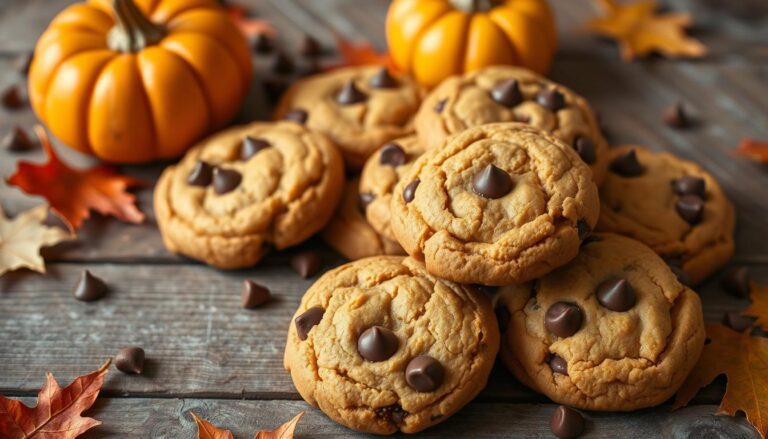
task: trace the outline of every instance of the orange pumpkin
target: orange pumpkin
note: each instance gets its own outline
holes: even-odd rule
[[[421,83],[430,87],[452,75],[475,70],[489,65],[508,64],[523,66],[542,74],[548,70],[557,47],[557,37],[554,19],[546,0],[394,0],[389,9],[386,27],[388,44],[392,58],[399,68],[412,75]]]
[[[234,117],[249,87],[252,67],[247,41],[215,0],[91,0],[68,7],[56,17],[38,41],[29,75],[29,97],[36,114],[62,142],[77,150],[114,162],[135,163],[178,156],[203,135],[225,125]]]

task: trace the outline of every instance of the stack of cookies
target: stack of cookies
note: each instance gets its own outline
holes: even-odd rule
[[[328,243],[353,262],[325,273],[305,294],[290,326],[284,362],[303,398],[343,425],[370,433],[417,432],[447,419],[483,390],[497,355],[520,382],[562,404],[553,417],[553,432],[571,438],[583,423],[576,409],[627,411],[660,404],[675,393],[697,361],[704,343],[704,325],[699,297],[690,288],[723,266],[733,253],[734,211],[717,182],[696,164],[634,145],[609,149],[587,101],[563,86],[523,69],[499,66],[450,78],[427,93],[411,80],[375,67],[350,67],[299,81],[285,94],[277,110],[276,122],[255,124],[218,134],[194,149],[161,177],[155,198],[158,221],[168,248],[226,269],[254,265],[269,247],[284,248],[298,244],[319,230]]]

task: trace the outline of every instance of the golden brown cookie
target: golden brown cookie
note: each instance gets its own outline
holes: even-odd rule
[[[393,229],[400,243],[411,256],[426,263],[427,270],[434,275],[465,284],[505,285],[527,281],[545,274],[575,258],[581,241],[596,224],[599,211],[598,193],[589,169],[574,150],[544,131],[523,124],[501,123],[471,128],[448,139],[444,147],[426,152],[407,171],[395,188],[391,204]]]
[[[381,255],[405,255],[404,251],[398,243],[382,236],[368,224],[363,213],[366,205],[369,201],[366,197],[361,197],[359,193],[359,179],[355,178],[347,181],[342,199],[334,216],[322,232],[323,239],[335,250],[348,259],[355,260],[367,257]]]
[[[365,211],[366,218],[372,227],[383,236],[392,240],[397,240],[391,227],[390,203],[395,185],[410,166],[424,151],[415,135],[388,142],[367,160],[360,178],[360,191],[366,199],[370,200],[367,204]]]
[[[422,264],[409,258],[381,256],[356,261],[327,272],[306,292],[290,326],[286,345],[285,364],[298,391],[307,402],[318,407],[335,421],[355,430],[377,434],[414,433],[445,420],[475,397],[485,385],[498,351],[499,335],[491,304],[484,294],[428,275]]]
[[[426,148],[437,148],[447,136],[478,125],[499,122],[522,122],[547,131],[578,151],[580,156],[592,169],[594,181],[600,186],[605,174],[607,165],[607,144],[601,132],[593,111],[585,99],[561,85],[523,68],[507,66],[493,66],[445,80],[427,96],[415,118],[415,127],[421,141]]]
[[[155,189],[154,201],[157,220],[165,244],[168,249],[221,268],[237,268],[250,266],[258,262],[270,246],[283,249],[300,243],[325,226],[339,201],[344,179],[344,171],[341,157],[335,146],[324,136],[292,122],[259,123],[228,129],[205,140],[188,152],[179,164],[166,168]]]
[[[296,83],[284,94],[276,110],[275,119],[287,118],[305,123],[310,128],[326,134],[340,149],[349,169],[360,169],[371,154],[387,141],[413,133],[413,116],[417,111],[423,95],[422,89],[411,78],[391,76],[385,68],[370,66],[345,68],[307,78]]]
[[[578,257],[567,265],[531,283],[501,288],[495,298],[497,315],[502,329],[501,359],[522,383],[559,403],[590,410],[627,411],[653,406],[664,402],[674,394],[697,362],[704,344],[705,332],[701,305],[697,294],[680,283],[665,262],[649,248],[640,242],[614,234],[594,234],[586,241]]]
[[[688,276],[692,285],[699,283],[727,263],[734,251],[733,239],[735,220],[734,209],[715,179],[697,165],[667,153],[655,153],[639,146],[624,146],[610,151],[610,171],[600,192],[602,208],[597,230],[621,234],[639,240],[652,248],[677,270],[682,270],[681,276]]]

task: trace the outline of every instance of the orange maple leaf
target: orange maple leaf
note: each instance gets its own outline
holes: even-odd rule
[[[78,229],[90,215],[89,210],[93,209],[105,215],[111,215],[126,222],[141,223],[146,216],[135,206],[135,196],[126,191],[128,187],[143,184],[135,178],[116,174],[112,168],[105,166],[97,166],[84,171],[72,169],[58,158],[45,131],[40,125],[35,130],[48,157],[48,162],[42,165],[19,161],[17,172],[7,180],[8,184],[18,187],[29,194],[42,196],[47,200],[54,212],[67,222],[71,230]]]
[[[656,14],[656,0],[641,0],[628,4],[621,4],[613,0],[597,0],[605,12],[604,16],[595,19],[587,23],[587,28],[593,32],[619,41],[624,61],[648,55],[653,52],[657,52],[668,57],[701,57],[707,53],[707,48],[697,40],[687,36],[684,30],[692,25],[692,18],[690,14],[684,13],[676,13]]]
[[[258,432],[254,438],[255,439],[293,439],[296,426],[301,418],[304,414],[304,412],[301,412],[289,421],[282,425],[277,429],[270,432],[264,431]]]
[[[342,60],[339,63],[328,66],[323,70],[332,70],[344,67],[353,66],[376,65],[387,66],[392,71],[396,73],[397,69],[390,55],[386,52],[378,52],[369,42],[351,42],[337,35],[336,38],[338,51]]]
[[[757,430],[764,439],[768,430],[768,338],[758,337],[742,334],[722,325],[708,324],[706,328],[707,338],[712,341],[705,346],[699,361],[677,394],[673,409],[685,406],[701,388],[709,384],[718,376],[723,374],[727,376],[727,386],[717,414],[735,415],[739,411],[744,411],[747,419]]]
[[[76,378],[72,383],[63,389],[59,385],[51,373],[48,373],[46,382],[39,392],[36,407],[28,407],[19,401],[0,396],[0,437],[7,439],[68,439],[75,438],[86,431],[102,423],[92,418],[80,416],[93,405],[100,391],[111,360],[107,360],[98,370]]]
[[[245,6],[234,4],[227,4],[225,8],[228,14],[241,32],[247,39],[251,39],[260,34],[265,34],[271,37],[276,37],[277,33],[270,23],[264,20],[252,18],[248,10]]]
[[[734,150],[734,154],[746,157],[752,160],[764,163],[768,163],[768,142],[763,142],[748,138],[742,140],[738,148]]]
[[[254,439],[293,439],[296,426],[305,412],[301,412],[292,419],[273,431],[261,431],[256,433]],[[193,418],[198,426],[198,439],[234,439],[231,431],[221,429],[192,413]]]
[[[760,326],[763,330],[768,330],[768,287],[753,283],[750,288],[750,298],[752,303],[744,312],[745,315],[756,317],[756,324]]]

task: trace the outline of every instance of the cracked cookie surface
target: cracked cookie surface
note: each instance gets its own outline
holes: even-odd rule
[[[588,168],[574,150],[551,135],[527,125],[503,122],[471,128],[450,138],[442,148],[429,150],[412,165],[395,188],[391,203],[393,230],[399,241],[409,255],[425,262],[428,271],[434,275],[465,284],[504,285],[523,282],[538,277],[576,257],[581,240],[596,224],[599,211],[598,193]]]
[[[492,66],[474,72],[452,77],[444,81],[427,96],[415,118],[415,128],[422,143],[428,148],[436,148],[450,135],[478,125],[500,122],[522,122],[549,132],[579,151],[581,156],[590,166],[595,182],[600,185],[606,173],[608,148],[593,111],[585,99],[563,86],[526,69],[508,66]],[[560,92],[560,98],[548,92],[553,90]],[[512,86],[511,80],[516,81],[516,86]]]
[[[613,165],[600,192],[602,208],[597,230],[621,234],[638,240],[649,246],[672,265],[681,269],[689,277],[692,284],[697,284],[726,264],[733,254],[735,217],[734,209],[715,179],[696,164],[667,153],[653,152],[640,146],[624,146],[610,150],[610,157]],[[634,159],[628,155],[634,150]]]
[[[674,394],[697,362],[705,340],[703,317],[698,295],[680,283],[665,262],[649,248],[638,241],[612,234],[594,234],[586,241],[578,257],[567,265],[531,283],[501,288],[495,298],[497,316],[507,326],[502,329],[501,359],[522,383],[559,403],[590,410],[628,411],[660,404]]]
[[[326,273],[305,294],[290,326],[285,353],[285,364],[298,391],[307,402],[318,407],[332,419],[352,429],[379,434],[391,434],[398,431],[414,433],[445,420],[475,397],[485,385],[498,351],[499,335],[490,302],[485,295],[459,285],[438,279],[426,273],[422,265],[413,259],[393,256],[380,256],[352,262]]]
[[[168,249],[221,268],[240,268],[256,264],[271,245],[279,249],[299,244],[326,225],[339,201],[343,184],[343,164],[339,152],[327,138],[300,125],[288,122],[259,123],[228,129],[205,140],[188,152],[178,165],[168,167],[159,179],[154,196],[155,211],[164,242]]]

